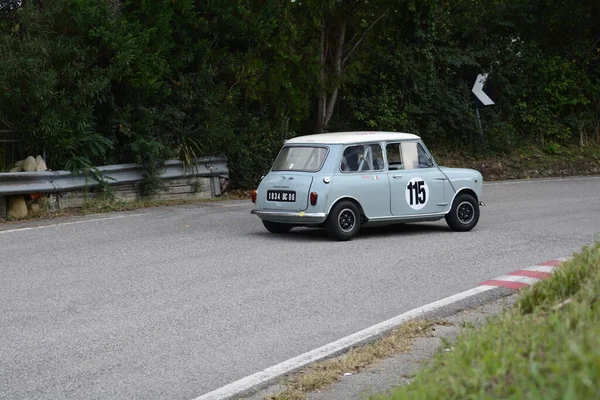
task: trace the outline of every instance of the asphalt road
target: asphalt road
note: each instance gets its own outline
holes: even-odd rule
[[[469,233],[452,233],[443,221],[392,228],[366,230],[352,242],[333,242],[320,230],[298,229],[285,236],[270,235],[255,216],[251,216],[249,202],[209,203],[15,225],[0,225],[0,399],[191,399],[233,381],[417,307],[473,287],[484,280],[552,258],[566,256],[593,241],[600,228],[600,177],[488,184],[484,187],[486,203],[478,226]]]

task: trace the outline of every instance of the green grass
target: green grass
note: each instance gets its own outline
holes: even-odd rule
[[[396,399],[600,399],[600,242],[596,241],[593,245],[585,247],[547,280],[526,289],[514,307],[491,320],[480,328],[463,331],[449,352],[439,353],[426,368],[421,371],[409,385],[397,388],[390,393],[371,397],[372,400]]]

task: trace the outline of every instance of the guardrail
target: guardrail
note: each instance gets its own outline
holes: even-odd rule
[[[48,171],[44,172],[26,172],[0,173],[0,196],[7,196],[23,194],[44,193],[54,193],[79,190],[98,186],[100,183],[91,176],[87,176],[82,173],[76,175],[67,171]],[[163,172],[160,177],[166,180],[189,177],[213,177],[217,180],[222,177],[229,177],[226,155],[212,157],[193,159],[191,167],[185,168],[183,162],[176,160],[169,160],[165,162]],[[137,164],[119,164],[97,167],[109,185],[140,182],[144,179],[143,175],[144,171],[143,167]],[[215,195],[220,195],[220,184],[214,185]]]

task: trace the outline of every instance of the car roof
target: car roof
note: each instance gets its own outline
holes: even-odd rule
[[[290,139],[285,142],[287,144],[308,143],[317,144],[344,144],[368,142],[374,142],[394,140],[409,140],[420,139],[420,137],[414,134],[399,132],[363,131],[353,131],[351,132],[339,132],[315,134],[301,136]]]

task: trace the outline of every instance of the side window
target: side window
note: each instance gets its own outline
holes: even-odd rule
[[[401,144],[402,155],[404,162],[404,168],[408,170],[408,169],[412,169],[429,168],[433,167],[433,162],[419,142],[409,142]]]
[[[383,152],[380,145],[376,144],[370,144],[366,145],[358,145],[350,146],[345,149],[341,160],[340,169],[344,172],[378,171],[384,170]]]
[[[419,142],[417,146],[418,150],[418,162],[419,168],[431,168],[434,166],[433,161]]]
[[[396,170],[403,169],[402,158],[400,149],[400,145],[397,143],[386,144],[386,152],[388,163],[388,170]]]

